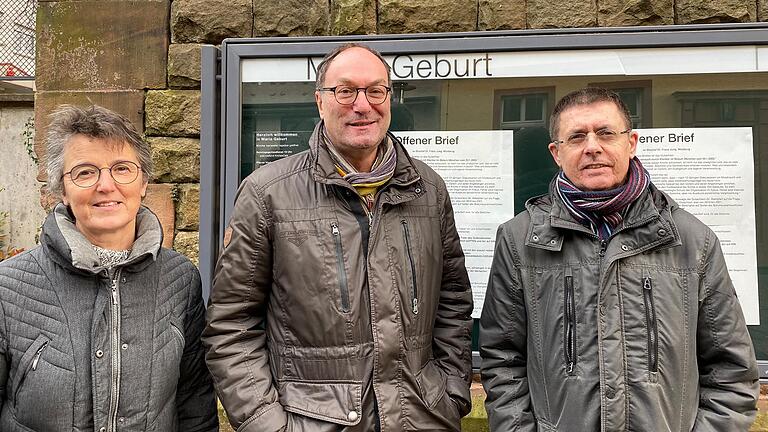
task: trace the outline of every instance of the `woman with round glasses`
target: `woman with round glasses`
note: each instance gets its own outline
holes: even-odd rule
[[[198,271],[183,255],[161,247],[162,233],[158,218],[141,204],[153,168],[149,147],[126,118],[99,106],[81,108],[63,105],[53,113],[46,140],[48,186],[62,200],[44,222],[39,247],[0,264],[0,430],[5,432],[28,431],[217,431],[218,427],[214,394],[199,338],[204,325],[204,310]]]

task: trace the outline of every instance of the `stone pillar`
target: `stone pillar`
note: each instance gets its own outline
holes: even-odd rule
[[[44,181],[44,137],[49,114],[57,105],[66,103],[85,106],[97,104],[125,115],[141,132],[144,128],[144,108],[145,90],[166,88],[169,16],[169,0],[136,0],[117,3],[91,0],[73,1],[50,1],[40,0],[37,15],[37,66],[35,112],[36,136],[35,149],[42,162],[38,178]],[[146,203],[158,203],[154,209],[160,215],[165,233],[164,245],[173,245],[174,217],[170,187],[150,187]]]

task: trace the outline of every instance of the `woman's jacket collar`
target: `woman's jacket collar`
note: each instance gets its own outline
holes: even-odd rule
[[[41,245],[50,252],[53,259],[63,266],[68,266],[89,273],[99,273],[105,270],[91,244],[75,226],[75,220],[68,206],[59,202],[44,223],[41,238]],[[162,244],[162,230],[158,219],[152,211],[141,205],[136,218],[136,238],[133,244],[131,252],[126,262],[121,266],[129,266],[137,271],[155,260]]]

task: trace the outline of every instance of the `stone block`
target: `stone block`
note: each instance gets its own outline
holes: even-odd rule
[[[526,0],[528,28],[561,28],[584,27],[593,27],[597,25],[596,14],[596,5],[595,0]]]
[[[597,17],[599,26],[607,27],[628,26],[657,25],[670,25],[674,24],[674,9],[673,0],[600,0],[598,7],[598,13]]]
[[[174,205],[172,197],[173,191],[173,185],[167,184],[148,184],[146,195],[142,203],[156,214],[162,227],[163,233],[163,246],[170,248],[173,244],[173,238],[175,218]]]
[[[253,30],[254,36],[302,36],[323,35],[327,34],[329,26],[329,4],[327,0],[283,0],[278,2],[271,0],[254,0],[253,15]]]
[[[48,115],[59,105],[66,104],[81,106],[99,105],[119,113],[127,117],[139,132],[143,131],[144,125],[144,92],[140,90],[125,90],[127,91],[77,92],[42,91],[36,92],[35,103],[35,151],[40,161],[39,165],[38,180],[47,181],[45,171],[45,157],[46,153],[44,139],[49,121]]]
[[[473,31],[477,29],[477,12],[478,8],[476,0],[379,0],[379,27],[380,33],[413,33]]]
[[[178,232],[173,243],[173,249],[189,258],[191,262],[197,266],[199,265],[199,232]]]
[[[376,33],[376,4],[374,0],[331,0],[330,33],[334,35],[367,34],[372,34]]]
[[[195,44],[173,44],[169,46],[168,61],[168,83],[171,88],[200,88],[201,70],[201,45]]]
[[[500,0],[479,0],[478,7],[478,30],[495,30],[526,29],[526,17],[525,2],[519,2]]]
[[[759,0],[759,13],[758,20],[762,22],[768,22],[768,0]]]
[[[195,231],[199,230],[200,190],[199,184],[181,184],[177,186],[176,213],[176,229],[186,231]]]
[[[194,90],[161,90],[147,92],[145,103],[146,118],[145,131],[147,135],[174,136],[184,136],[191,137],[200,135],[200,91]]]
[[[677,14],[677,24],[697,24],[720,23],[745,22],[752,22],[757,20],[757,4],[753,1],[748,2],[741,0],[720,0],[716,1],[704,0],[677,0],[675,3]]]
[[[119,14],[114,2],[87,0],[81,1],[44,2],[40,4],[37,11],[37,50],[36,83],[38,90],[87,90],[165,88],[166,84],[166,54],[168,46],[168,1],[125,1],[119,3]]]
[[[252,23],[253,9],[251,0],[173,0],[171,7],[171,43],[208,43],[218,45],[224,38],[251,37],[253,33]]]
[[[188,138],[153,137],[146,138],[151,146],[152,156],[155,166],[155,170],[154,180],[159,182],[172,183],[186,183],[199,181],[200,165],[200,143],[198,139]]]
[[[462,432],[489,432],[487,413],[484,406],[486,395],[477,377],[471,384],[470,392],[472,408],[469,414],[462,418],[461,423],[461,428]]]

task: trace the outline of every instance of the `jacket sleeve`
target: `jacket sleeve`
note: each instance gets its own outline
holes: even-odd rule
[[[527,374],[527,315],[521,283],[516,262],[516,253],[513,240],[509,238],[504,225],[498,228],[495,249],[480,324],[479,338],[482,361],[481,374],[483,385],[487,394],[485,405],[488,415],[490,431],[536,431],[537,427],[531,404]]]
[[[446,383],[446,391],[458,405],[462,417],[471,411],[471,399],[469,390],[472,372],[471,367],[471,338],[473,301],[469,279],[465,266],[465,260],[456,228],[450,199],[443,185],[443,207],[441,219],[441,226],[443,257],[443,265],[441,289],[433,333],[433,352],[436,360],[447,376]]]
[[[203,335],[203,342],[208,349],[206,359],[220,399],[227,412],[230,423],[240,432],[276,432],[288,424],[286,414],[278,399],[278,393],[272,380],[266,343],[266,313],[271,284],[272,250],[265,206],[256,188],[251,181],[245,180],[239,189],[230,223],[225,234],[225,243],[216,267],[210,301],[207,312],[208,324]]]
[[[197,269],[190,265],[192,278],[188,290],[189,294],[187,304],[185,328],[185,346],[180,367],[176,401],[177,406],[179,430],[192,432],[199,431],[218,431],[218,419],[215,394],[210,374],[205,363],[205,352],[200,339],[205,324],[204,307],[202,298],[200,277]]]
[[[736,431],[747,431],[756,417],[756,404],[759,392],[758,371],[755,355],[740,305],[727,269],[718,239],[711,231],[708,235],[708,243],[700,286],[698,325],[697,330],[697,352],[700,388],[698,413],[693,430],[698,432],[731,430]]]

